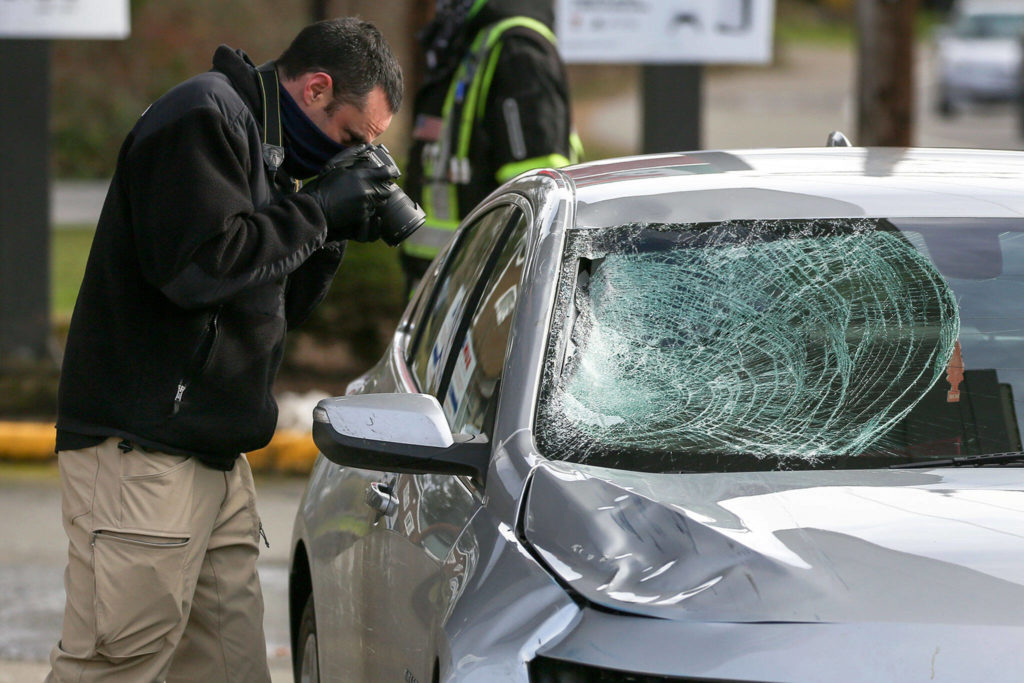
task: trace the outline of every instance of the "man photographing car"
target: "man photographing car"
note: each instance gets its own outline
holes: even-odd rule
[[[303,321],[324,296],[337,270],[348,239],[396,243],[418,227],[416,208],[391,182],[399,172],[382,149],[368,145],[387,129],[402,100],[402,70],[380,32],[370,23],[345,17],[305,27],[276,61],[257,68],[243,52],[222,46],[214,53],[212,70],[174,87],[145,111],[124,142],[99,222],[68,336],[59,390],[56,446],[61,474],[63,523],[69,539],[69,561],[65,576],[67,602],[61,640],[52,650],[50,681],[268,681],[262,598],[255,566],[260,532],[251,470],[242,454],[268,444],[278,417],[272,387],[282,356],[286,331]],[[348,155],[357,159],[322,171],[330,160]]]

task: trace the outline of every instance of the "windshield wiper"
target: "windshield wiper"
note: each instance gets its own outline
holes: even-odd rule
[[[994,464],[1024,463],[1024,452],[1006,452],[989,454],[955,457],[948,459],[943,459],[919,461],[903,464],[890,465],[889,469],[908,469],[917,468],[950,467],[978,466]]]

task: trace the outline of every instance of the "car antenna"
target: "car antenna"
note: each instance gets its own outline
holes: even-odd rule
[[[827,136],[826,147],[850,147],[851,144],[846,136],[841,131],[833,131]]]

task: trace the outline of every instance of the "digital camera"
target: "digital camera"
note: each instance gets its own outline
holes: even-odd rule
[[[388,245],[395,246],[408,237],[425,223],[426,218],[425,211],[392,181],[402,175],[396,163],[384,145],[362,144],[348,148],[330,160],[323,170],[385,167],[391,178],[380,182],[376,189],[379,198],[375,218],[380,221],[381,237]]]

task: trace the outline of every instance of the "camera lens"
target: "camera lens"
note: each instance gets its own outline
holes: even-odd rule
[[[393,183],[388,183],[389,194],[387,199],[379,209],[379,215],[381,222],[381,236],[384,241],[391,246],[395,246],[408,237],[425,223],[426,217],[425,212],[403,191]]]

